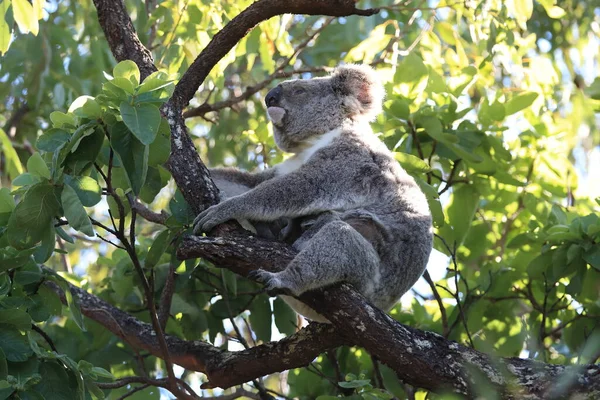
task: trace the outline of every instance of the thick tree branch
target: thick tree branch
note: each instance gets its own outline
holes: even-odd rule
[[[370,304],[348,285],[340,285],[303,294],[299,299],[329,319],[346,342],[361,346],[395,371],[402,380],[414,386],[437,392],[449,391],[476,398],[478,387],[487,386],[498,392],[504,399],[546,399],[558,397],[567,393],[589,399],[600,397],[600,366],[594,365],[571,367],[540,363],[529,359],[509,358],[495,358],[444,338],[437,334],[418,330],[399,323],[383,312]],[[218,265],[244,275],[250,270],[260,267],[272,271],[279,271],[294,257],[294,251],[282,244],[243,235],[226,237],[190,237],[185,239],[178,253],[181,258],[200,256]]]
[[[245,350],[236,352],[224,351],[202,341],[187,341],[165,334],[172,362],[187,369],[205,373],[210,381],[207,387],[231,387],[273,373],[308,365],[321,353],[344,344],[343,338],[336,334],[332,326],[325,324],[313,324],[278,342],[268,343]],[[155,332],[150,324],[143,322],[89,293],[71,285],[72,294],[78,297],[83,315],[99,323],[130,346],[139,350],[144,350],[157,357],[163,357]],[[67,304],[64,294],[56,284],[49,282],[45,283],[58,293],[63,303]]]
[[[113,55],[117,61],[130,60],[135,62],[140,70],[142,80],[149,75],[157,70],[153,62],[152,54],[140,41],[134,29],[133,24],[125,7],[123,0],[93,0],[98,12],[98,20],[105,34],[106,39]]]

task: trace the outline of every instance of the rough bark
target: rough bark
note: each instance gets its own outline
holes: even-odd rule
[[[337,333],[348,343],[362,347],[396,372],[399,378],[413,386],[427,389],[436,392],[453,392],[473,398],[480,394],[479,390],[491,389],[505,399],[547,399],[578,395],[590,399],[600,397],[600,365],[568,367],[543,363],[528,359],[493,357],[444,338],[436,333],[423,331],[403,325],[369,303],[348,285],[344,284],[304,294],[299,298],[331,321]],[[177,251],[180,258],[201,257],[243,275],[258,267],[272,271],[279,271],[294,257],[295,251],[280,243],[238,234],[232,237],[187,237]]]
[[[268,343],[237,352],[224,351],[200,340],[188,341],[169,335],[165,335],[172,362],[187,369],[205,373],[209,381],[206,387],[220,387],[225,388],[238,385],[262,376],[307,365],[323,352],[346,344],[329,324],[313,324],[280,341]],[[72,285],[70,288],[73,295],[78,297],[82,314],[99,323],[130,346],[139,350],[144,350],[157,357],[162,357],[161,349],[151,324],[143,322],[97,297]],[[60,296],[62,302],[66,305],[66,298],[60,288],[52,282],[45,283]]]
[[[130,60],[135,62],[140,70],[142,80],[149,75],[157,70],[154,64],[151,52],[140,42],[124,4],[122,0],[93,0],[98,12],[98,19],[110,48],[113,55],[117,61]]]
[[[270,343],[239,352],[225,352],[201,341],[189,342],[167,335],[167,342],[174,362],[186,368],[206,373],[210,386],[229,387],[267,374],[308,364],[320,353],[343,344],[360,345],[393,369],[407,383],[437,392],[449,391],[475,397],[475,388],[487,385],[507,399],[547,399],[579,395],[583,398],[600,398],[600,369],[595,365],[564,367],[515,358],[495,358],[448,340],[436,334],[404,326],[371,305],[348,285],[339,285],[328,289],[304,294],[300,299],[328,318],[333,325],[312,324],[294,335],[276,343]],[[227,24],[201,53],[177,85],[173,96],[163,110],[171,127],[172,152],[168,165],[179,188],[194,210],[198,211],[217,201],[218,193],[187,134],[182,111],[215,64],[255,25],[276,15],[287,13],[340,16],[374,14],[378,10],[358,10],[353,0],[258,0]],[[201,257],[243,275],[258,267],[273,270],[281,269],[294,257],[294,251],[281,243],[269,242],[223,228],[216,232],[224,237],[203,238],[192,237],[185,239],[178,253],[181,258]],[[144,77],[156,70],[150,53],[138,40],[122,0],[94,0],[100,21],[116,60],[130,59],[136,62]],[[80,289],[73,288],[74,293],[79,297],[83,314],[100,323],[130,345],[160,357],[162,353],[151,326],[140,321]]]

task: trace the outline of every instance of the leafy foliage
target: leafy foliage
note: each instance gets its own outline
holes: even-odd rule
[[[596,180],[600,138],[596,122],[600,96],[599,70],[585,61],[589,53],[597,57],[596,16],[599,4],[591,1],[548,1],[387,2],[373,1],[384,8],[379,14],[368,18],[355,16],[330,20],[322,17],[280,16],[260,24],[218,63],[200,89],[191,108],[209,106],[187,122],[202,158],[210,165],[234,165],[248,169],[269,167],[286,157],[277,151],[263,109],[261,92],[250,92],[254,86],[270,87],[285,75],[312,77],[342,61],[373,64],[386,84],[385,111],[372,125],[402,165],[415,178],[427,196],[436,229],[435,253],[428,271],[436,284],[421,283],[390,313],[395,319],[418,328],[430,330],[497,356],[525,356],[563,365],[596,361],[600,350],[598,289],[600,285],[600,191]],[[108,380],[146,373],[159,378],[166,367],[155,357],[140,354],[81,313],[79,299],[68,290],[68,282],[90,292],[145,321],[151,321],[147,296],[159,303],[171,270],[175,272],[174,290],[166,332],[190,340],[203,340],[228,349],[294,334],[299,319],[281,299],[270,300],[257,284],[201,261],[179,263],[173,253],[195,217],[164,166],[170,151],[169,128],[159,110],[172,94],[174,84],[214,34],[251,2],[164,1],[149,11],[142,2],[126,1],[142,43],[148,43],[160,70],[141,81],[139,69],[131,60],[115,64],[103,37],[91,2],[0,0],[0,95],[5,101],[0,106],[0,179],[0,398],[118,398],[133,388],[100,389]],[[404,398],[407,389],[390,369],[378,365],[361,349],[344,347],[315,360],[311,367],[288,372],[288,397],[328,399],[343,395],[364,399]],[[140,221],[138,206],[164,212],[162,220]],[[157,388],[147,388],[129,398],[160,398]],[[264,385],[280,392],[279,381],[269,377]],[[56,293],[56,286],[65,291],[65,307]],[[195,389],[200,378],[184,375]]]

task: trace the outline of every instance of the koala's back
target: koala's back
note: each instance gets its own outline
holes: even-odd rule
[[[318,150],[298,172],[309,178],[318,174],[325,177],[323,191],[342,199],[340,208],[325,211],[334,212],[369,241],[380,257],[379,277],[365,276],[365,279],[374,280],[371,292],[362,293],[379,308],[389,309],[422,275],[429,257],[432,245],[431,217],[426,198],[412,177],[403,170],[385,145],[371,131],[368,126],[361,129],[345,130],[327,146]],[[296,247],[300,249],[307,238],[301,236]]]

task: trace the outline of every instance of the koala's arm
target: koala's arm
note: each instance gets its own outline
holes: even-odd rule
[[[300,169],[291,173],[275,177],[260,184],[253,189],[242,194],[228,199],[202,212],[196,219],[194,223],[196,232],[207,231],[219,224],[231,219],[247,219],[261,221],[273,221],[283,217],[296,217],[319,213],[325,211],[359,206],[366,201],[363,184],[355,180],[356,172],[350,167],[339,169],[339,163],[329,163],[321,161],[305,165]]]
[[[228,198],[236,196],[248,191],[263,182],[270,179],[275,176],[275,169],[268,169],[256,172],[250,172],[244,171],[234,168],[226,167],[228,168],[211,168],[209,169],[211,177],[222,194],[222,198]]]

